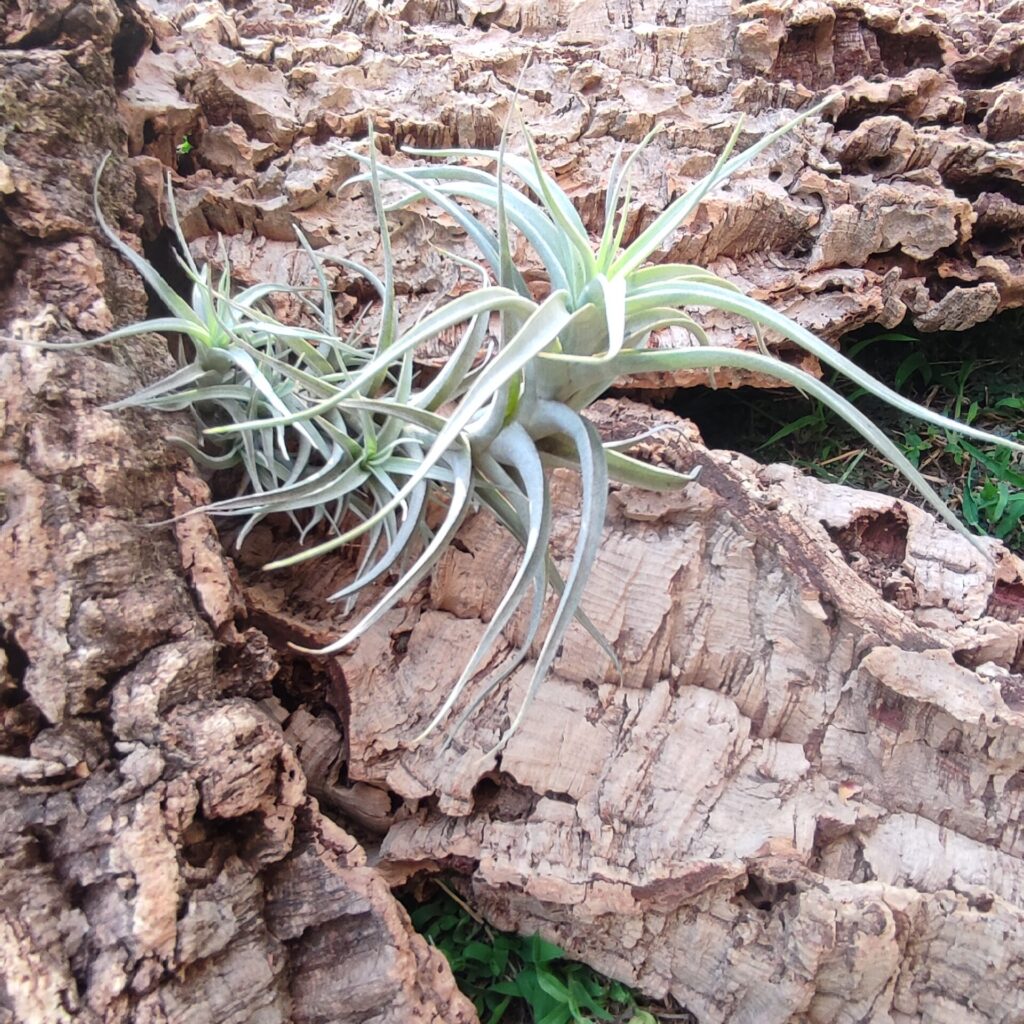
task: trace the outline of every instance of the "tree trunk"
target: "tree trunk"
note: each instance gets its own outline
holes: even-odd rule
[[[321,810],[309,788],[296,736],[300,677],[244,619],[243,598],[209,521],[188,519],[174,531],[159,525],[176,508],[205,500],[206,486],[161,437],[169,425],[152,416],[109,413],[98,408],[168,363],[166,346],[155,340],[106,360],[94,354],[42,352],[30,342],[103,329],[145,314],[145,294],[121,261],[96,242],[91,205],[92,173],[105,150],[123,151],[126,136],[117,114],[115,80],[148,41],[139,11],[98,0],[91,5],[47,5],[28,13],[16,48],[1,53],[4,119],[19,129],[8,137],[0,178],[5,183],[5,267],[0,323],[7,340],[0,362],[0,624],[0,690],[4,728],[0,758],[0,1021],[27,1024],[66,1022],[345,1022],[476,1021],[441,955],[418,936],[358,841]],[[103,189],[122,214],[132,206],[133,175],[121,160]],[[323,716],[332,714],[322,692],[312,706]]]
[[[170,267],[161,217],[162,168],[175,166],[182,223],[198,254],[216,260],[218,231],[242,280],[307,279],[292,226],[329,252],[374,262],[378,246],[371,212],[340,185],[357,166],[344,150],[372,116],[385,144],[494,146],[520,79],[522,114],[592,230],[600,229],[603,181],[617,142],[637,143],[656,122],[668,125],[638,165],[636,230],[712,163],[742,111],[750,140],[835,83],[843,86],[829,113],[786,139],[705,205],[665,256],[708,265],[828,338],[865,323],[896,324],[909,314],[920,331],[968,326],[1024,301],[1023,19],[1018,5],[921,9],[853,4],[650,5],[409,0],[405,5],[157,4],[6,3],[0,103],[10,130],[0,162],[0,640],[0,819],[0,1021],[474,1021],[439,954],[414,935],[387,887],[424,870],[455,869],[494,924],[544,932],[574,954],[654,995],[671,992],[704,1022],[1013,1021],[1024,1019],[1024,851],[1018,825],[1024,788],[1024,578],[1020,561],[994,545],[991,563],[916,508],[702,448],[692,429],[632,402],[594,411],[606,435],[629,436],[660,417],[668,423],[648,455],[703,474],[679,497],[617,489],[585,606],[623,659],[622,680],[576,631],[509,747],[481,761],[517,709],[525,678],[484,705],[445,751],[441,735],[412,749],[515,566],[515,548],[484,515],[470,521],[431,583],[346,656],[304,660],[286,646],[337,637],[342,617],[322,599],[352,567],[343,555],[268,578],[255,569],[295,539],[261,526],[232,562],[208,519],[158,524],[206,500],[205,484],[162,437],[190,430],[187,421],[100,409],[167,367],[159,340],[106,352],[49,353],[26,343],[95,334],[146,314],[141,284],[94,230],[91,177],[104,151],[116,152],[101,191],[107,215]],[[459,286],[434,248],[463,244],[451,225],[422,209],[396,216],[396,246],[407,314]],[[572,550],[575,478],[560,474],[559,551]],[[334,276],[340,314],[363,299],[345,270]],[[735,323],[709,319],[716,341],[752,343]]]

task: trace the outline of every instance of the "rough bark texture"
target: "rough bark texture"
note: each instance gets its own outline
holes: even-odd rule
[[[600,968],[656,994],[671,992],[703,1021],[1010,1021],[1022,1018],[1023,869],[1019,826],[1024,743],[1022,563],[1004,555],[992,566],[925,514],[892,500],[817,484],[786,468],[760,466],[679,440],[664,453],[677,465],[703,464],[703,478],[678,499],[617,491],[586,608],[623,657],[623,686],[581,632],[569,638],[555,672],[501,757],[482,760],[518,705],[522,675],[507,697],[487,703],[445,753],[438,742],[407,748],[454,678],[449,666],[467,655],[514,560],[508,544],[484,518],[473,522],[434,580],[430,610],[393,626],[408,653],[400,658],[386,636],[364,642],[345,667],[351,705],[351,775],[430,803],[390,829],[381,854],[397,878],[425,868],[469,866],[473,899],[500,925],[544,932]],[[650,420],[647,410],[617,407],[612,422],[630,430]],[[575,506],[571,480],[565,481],[566,506]]]
[[[94,239],[90,181],[100,154],[126,145],[116,106],[114,71],[134,59],[148,38],[137,11],[96,0],[93,4],[43,4],[6,23],[18,48],[0,52],[2,107],[10,130],[1,167],[9,185],[3,228],[7,262],[0,301],[0,328],[10,339],[0,355],[0,716],[0,1021],[24,1024],[67,1022],[345,1022],[476,1021],[441,956],[417,935],[357,840],[321,812],[309,782],[310,754],[298,709],[299,675],[280,662],[262,632],[235,624],[244,614],[242,595],[209,522],[188,519],[174,531],[157,525],[175,508],[193,506],[209,495],[183,459],[159,439],[165,427],[150,417],[109,414],[97,408],[169,362],[165,346],[157,341],[114,356],[51,354],[22,343],[74,330],[93,332],[145,313],[146,298],[138,281]],[[128,213],[134,194],[131,170],[122,162],[106,184],[116,210]],[[330,715],[323,693],[313,707]]]
[[[1019,3],[920,5],[806,2],[701,3],[504,0],[304,3],[296,8],[265,0],[226,11],[217,3],[155,5],[156,49],[144,54],[119,100],[137,167],[153,184],[186,133],[197,148],[178,162],[188,232],[200,252],[216,260],[215,232],[228,233],[233,264],[244,278],[265,279],[269,271],[307,273],[294,253],[293,224],[331,252],[376,254],[376,229],[369,210],[339,186],[357,167],[344,150],[372,117],[386,145],[495,147],[519,82],[519,106],[542,154],[595,233],[602,228],[604,183],[617,144],[637,144],[655,124],[663,127],[635,173],[638,229],[713,163],[741,114],[747,118],[741,146],[776,126],[812,100],[834,92],[835,102],[712,197],[665,251],[665,258],[708,265],[830,340],[869,322],[891,328],[908,317],[918,331],[961,330],[1024,302],[1024,14]],[[401,282],[414,296],[452,289],[451,269],[429,243],[456,250],[463,243],[443,216],[415,209],[398,219]],[[720,314],[706,319],[711,337],[726,344],[753,344],[749,329]],[[647,388],[694,382],[689,374],[636,381]],[[667,331],[660,344],[686,343],[686,336]],[[722,381],[765,383],[734,372]]]
[[[457,870],[494,923],[544,932],[588,961],[655,994],[672,992],[704,1022],[1017,1021],[1024,1019],[1024,849],[1018,828],[1024,790],[1024,582],[1020,562],[1000,550],[993,565],[917,509],[706,449],[677,425],[648,454],[705,473],[678,498],[617,490],[586,606],[623,657],[621,682],[582,635],[571,634],[553,677],[501,758],[481,761],[514,710],[524,679],[482,709],[448,750],[407,742],[431,716],[515,564],[515,549],[483,516],[472,521],[430,585],[349,655],[325,663],[294,660],[285,643],[333,638],[341,620],[321,599],[351,567],[342,557],[268,580],[254,569],[292,539],[263,527],[232,564],[208,521],[156,524],[205,500],[205,486],[161,439],[167,420],[98,410],[164,368],[166,349],[157,340],[108,354],[53,354],[8,341],[0,358],[0,845],[0,1021],[473,1021],[438,954],[412,934],[387,885],[438,867]],[[139,280],[96,238],[88,195],[101,153],[118,153],[102,188],[107,211],[162,259],[161,170],[176,165],[183,223],[198,252],[215,259],[218,230],[243,281],[309,273],[294,254],[293,225],[329,252],[374,260],[378,245],[367,206],[339,187],[356,166],[344,150],[372,114],[387,143],[495,145],[527,55],[521,102],[526,120],[592,228],[600,227],[602,181],[616,143],[668,125],[638,168],[639,225],[711,163],[742,111],[750,140],[835,83],[843,86],[827,117],[801,129],[708,204],[666,254],[708,264],[830,338],[868,321],[894,325],[909,311],[920,330],[965,326],[1024,302],[1023,14],[1019,4],[917,8],[852,3],[622,4],[412,0],[399,5],[144,4],[7,2],[0,79],[0,331],[23,340],[97,333],[145,312]],[[459,286],[430,245],[462,244],[445,219],[413,211],[395,220],[408,312]],[[608,434],[635,434],[655,413],[623,403],[596,411]],[[564,477],[558,548],[572,550],[574,481]],[[364,298],[338,270],[339,312]],[[707,325],[721,340],[750,341],[723,318]],[[352,833],[373,838],[374,867]]]

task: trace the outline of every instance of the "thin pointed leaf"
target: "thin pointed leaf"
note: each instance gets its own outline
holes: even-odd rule
[[[558,653],[563,638],[581,602],[584,588],[594,562],[605,517],[607,498],[607,467],[601,442],[594,426],[564,406],[554,402],[542,402],[539,406],[533,426],[540,433],[561,433],[569,437],[578,450],[582,487],[580,523],[572,564],[566,578],[566,584],[536,663],[525,697],[514,719],[495,749],[502,748],[521,723],[528,706]]]
[[[914,487],[945,522],[972,543],[986,557],[990,557],[979,539],[970,534],[941,498],[895,444],[875,424],[844,398],[822,382],[803,371],[777,360],[757,353],[723,348],[708,347],[667,352],[641,352],[625,353],[619,357],[617,369],[622,373],[661,372],[683,369],[715,367],[733,367],[763,372],[799,387],[809,395],[818,399],[839,415],[887,458]]]
[[[675,304],[693,306],[707,306],[739,314],[753,323],[759,323],[780,333],[876,397],[905,413],[959,434],[1024,452],[1024,445],[959,422],[911,401],[886,386],[810,332],[774,309],[739,292],[710,285],[685,283],[676,287],[665,285],[646,293],[642,299],[627,299],[627,311],[632,313],[631,302],[642,306],[646,302],[659,305]]]
[[[457,443],[472,419],[493,396],[494,389],[500,387],[553,341],[574,316],[565,309],[565,293],[552,293],[533,313],[517,334],[491,364],[488,377],[475,382],[453,413],[425,456],[423,464],[406,483],[396,498],[376,514],[383,515],[390,511],[430,472],[432,467],[451,446]],[[334,549],[351,540],[366,528],[366,523],[354,530],[313,549],[270,564],[267,569],[284,567]],[[504,293],[514,295],[506,289],[498,289]]]
[[[539,583],[542,599],[544,589],[543,570],[550,529],[550,502],[545,474],[533,442],[522,425],[514,423],[501,432],[489,448],[493,459],[515,469],[523,483],[523,513],[530,518],[525,520],[526,534],[520,565],[509,587],[494,613],[472,656],[443,704],[427,727],[413,742],[419,742],[445,718],[483,662],[530,589],[531,581]]]
[[[151,264],[122,241],[106,221],[99,204],[99,188],[103,172],[111,155],[109,151],[101,160],[94,177],[93,186],[93,209],[98,224],[108,240],[117,250],[136,270],[150,286],[170,312],[181,319],[199,324],[200,322],[189,305],[166,281]],[[173,211],[173,196],[170,204]],[[179,231],[178,238],[182,239]]]
[[[738,138],[742,123],[738,124],[724,151],[712,171],[671,204],[615,261],[609,271],[610,275],[630,273],[646,261],[667,239],[694,210],[708,193],[742,167],[749,163],[764,150],[807,118],[821,111],[833,101],[834,97],[830,97],[801,113],[778,129],[770,133],[732,159],[727,159]]]
[[[458,529],[468,510],[472,492],[472,465],[467,445],[460,449],[454,448],[449,451],[447,457],[453,473],[449,507],[445,517],[434,537],[407,572],[359,622],[336,641],[321,649],[316,650],[293,645],[296,649],[304,652],[325,655],[333,653],[352,643],[369,629],[430,571]]]
[[[378,370],[389,365],[394,358],[417,347],[447,329],[476,315],[492,311],[513,311],[532,312],[538,308],[535,303],[506,288],[491,287],[461,296],[435,311],[406,333],[386,352],[368,362],[348,383],[329,399],[298,412],[280,417],[214,428],[207,432],[213,434],[230,433],[254,427],[291,425],[320,416],[341,404],[371,380]]]

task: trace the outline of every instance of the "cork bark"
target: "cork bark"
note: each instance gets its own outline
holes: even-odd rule
[[[911,321],[921,331],[966,327],[1023,302],[1024,30],[1020,5],[808,3],[545,3],[485,0],[224,5],[220,3],[5,3],[0,58],[0,710],[0,1021],[473,1022],[440,955],[415,936],[389,888],[423,872],[450,871],[494,925],[541,931],[577,956],[655,996],[670,992],[703,1022],[1012,1021],[1024,1018],[1024,849],[1019,831],[1024,775],[1024,576],[1020,560],[993,543],[988,560],[917,508],[703,448],[693,428],[638,403],[603,404],[592,413],[609,438],[665,424],[646,456],[703,474],[674,498],[617,488],[585,606],[622,658],[623,677],[575,630],[518,734],[500,755],[484,758],[518,706],[525,676],[483,706],[445,750],[443,733],[414,747],[515,568],[516,548],[484,515],[472,519],[432,579],[351,652],[329,660],[300,658],[287,646],[337,637],[343,616],[323,600],[351,570],[350,554],[268,578],[257,567],[296,542],[279,523],[259,527],[240,552],[203,517],[165,521],[207,500],[207,484],[164,438],[190,430],[188,420],[100,409],[168,368],[161,339],[87,353],[43,352],[30,341],[93,335],[147,314],[144,288],[95,231],[91,175],[107,149],[116,154],[101,195],[124,237],[170,267],[163,199],[168,167],[193,251],[216,262],[220,232],[240,281],[309,277],[293,241],[295,225],[325,251],[373,262],[380,254],[370,210],[343,182],[357,167],[346,149],[372,119],[394,161],[402,144],[494,146],[520,80],[521,114],[590,228],[600,230],[603,182],[615,148],[665,124],[638,167],[636,231],[712,162],[742,113],[749,142],[836,85],[836,102],[711,198],[664,255],[706,264],[830,339],[859,324]],[[409,317],[461,286],[437,250],[464,245],[451,223],[417,208],[394,218],[404,314]],[[567,558],[574,537],[575,479],[558,475],[557,556]],[[341,316],[367,299],[343,269],[332,278]],[[708,318],[715,340],[751,344],[738,324]],[[692,383],[682,376],[633,383],[661,387]]]
[[[427,610],[393,621],[390,635],[364,641],[344,666],[351,705],[351,775],[420,802],[388,831],[381,856],[396,880],[440,867],[461,872],[476,904],[499,926],[541,931],[579,957],[658,996],[670,992],[702,1021],[1011,1021],[1024,1012],[1019,975],[1024,931],[1020,780],[1024,761],[1022,562],[1003,552],[991,564],[925,514],[895,500],[815,483],[786,467],[761,467],[742,457],[706,451],[679,432],[657,455],[679,466],[703,465],[702,477],[678,498],[655,497],[624,488],[616,492],[585,608],[624,660],[621,682],[582,630],[567,639],[557,667],[504,752],[487,757],[522,698],[525,675],[476,713],[445,751],[443,736],[414,748],[409,743],[437,708],[515,564],[512,547],[483,516],[472,523],[435,577]],[[608,417],[626,433],[653,418],[647,407],[617,405]],[[562,482],[564,543],[571,541],[576,494],[569,478]]]
[[[94,2],[5,10],[9,48],[0,52],[5,133],[2,164],[5,263],[0,300],[0,606],[0,1020],[12,1024],[198,1022],[471,1022],[477,1020],[439,953],[414,933],[384,878],[351,833],[321,810],[305,767],[310,756],[299,730],[298,683],[265,634],[245,623],[244,595],[208,521],[188,520],[173,531],[164,523],[176,508],[208,498],[206,485],[162,437],[169,425],[150,416],[107,413],[98,407],[168,368],[167,344],[156,338],[127,350],[68,354],[43,351],[30,343],[76,332],[93,333],[146,314],[142,283],[97,240],[91,209],[92,175],[102,153],[127,147],[116,96],[150,37],[138,8]],[[134,174],[122,159],[106,183],[105,196],[135,237]],[[328,697],[321,693],[316,708],[330,714]]]
[[[626,240],[712,165],[741,117],[740,145],[751,143],[816,99],[834,96],[828,109],[772,148],[710,198],[662,252],[662,258],[706,265],[830,340],[867,323],[891,328],[906,321],[917,331],[961,330],[1024,303],[1024,154],[1024,25],[1018,4],[929,3],[907,11],[899,3],[671,2],[492,0],[302,3],[300,18],[283,5],[268,0],[227,10],[216,3],[158,5],[155,47],[143,54],[119,100],[137,170],[155,193],[162,166],[177,165],[188,233],[199,255],[217,261],[217,232],[227,234],[233,267],[244,280],[309,271],[293,256],[295,225],[326,252],[372,260],[380,256],[372,212],[341,185],[357,168],[345,145],[364,136],[370,117],[392,161],[405,163],[401,146],[494,148],[514,106],[536,140],[539,152],[595,235],[603,228],[604,188],[617,146],[631,147],[660,127],[634,174],[635,213]],[[466,241],[445,218],[419,206],[396,217],[396,248],[408,315],[458,284],[440,249],[463,250]],[[704,322],[715,343],[753,346],[750,327],[717,313]],[[676,374],[630,382],[646,388],[694,384],[692,374]],[[767,383],[736,372],[722,375],[723,383]],[[657,339],[665,347],[689,342],[672,329]],[[181,160],[174,150],[186,134],[196,148]],[[353,291],[354,281],[339,271],[338,291]]]

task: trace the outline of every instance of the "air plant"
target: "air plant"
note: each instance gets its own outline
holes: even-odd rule
[[[488,507],[524,547],[518,570],[463,671],[421,738],[439,725],[474,680],[514,613],[530,599],[523,643],[477,689],[452,732],[524,661],[535,641],[540,643],[525,699],[498,746],[518,727],[528,702],[548,672],[574,616],[597,635],[579,607],[605,518],[608,478],[657,489],[681,488],[691,477],[647,465],[602,442],[581,411],[622,375],[665,370],[736,367],[768,373],[829,404],[905,474],[946,521],[964,533],[961,524],[895,445],[863,414],[819,380],[767,354],[711,346],[689,310],[711,306],[741,315],[755,326],[772,328],[881,398],[922,418],[985,440],[1010,443],[952,422],[891,392],[807,331],[703,268],[678,264],[646,265],[651,256],[686,220],[706,194],[799,122],[802,116],[733,157],[739,126],[712,171],[670,206],[628,246],[622,246],[630,203],[630,174],[641,147],[627,160],[617,159],[610,173],[604,232],[595,251],[571,200],[544,171],[528,134],[526,157],[499,151],[450,150],[412,151],[435,162],[406,170],[378,166],[374,152],[358,156],[370,169],[360,178],[369,185],[378,209],[383,206],[381,179],[392,179],[410,188],[391,210],[425,198],[450,215],[466,232],[498,283],[461,297],[403,335],[395,347],[405,353],[464,316],[474,318],[444,372],[446,407],[432,388],[368,401],[359,396],[360,380],[384,366],[387,356],[378,357],[326,402],[295,415],[264,421],[263,426],[301,423],[346,404],[418,425],[425,434],[423,460],[379,514],[398,509],[438,462],[460,449],[465,458],[452,476],[449,511],[452,524],[475,499]],[[564,582],[555,572],[547,549],[552,521],[546,469],[569,464],[580,470],[582,485],[581,518],[574,554]],[[347,633],[320,653],[338,651],[362,635],[438,557],[437,543]],[[536,302],[511,257],[511,231],[521,233],[547,270],[552,290],[544,302]],[[499,312],[501,327],[497,352],[471,380],[459,376],[479,353],[482,315]],[[652,331],[670,325],[683,326],[699,344],[684,350],[660,351],[645,348]],[[370,527],[370,518],[330,541],[269,566],[290,565],[358,537]],[[559,593],[555,613],[541,638],[544,597],[550,585]],[[495,232],[466,203],[489,209],[496,221]],[[495,172],[445,161],[453,159],[491,162]],[[506,184],[506,170],[520,187]]]
[[[185,268],[200,293],[186,312],[177,296],[165,298],[179,327],[156,321],[107,336],[156,329],[185,331],[197,341],[194,362],[132,402],[206,401],[200,390],[229,386],[218,374],[229,373],[234,405],[217,423],[205,422],[206,436],[227,441],[230,456],[245,463],[251,485],[245,494],[210,510],[255,519],[272,511],[309,510],[327,520],[332,536],[265,567],[291,566],[341,546],[363,542],[363,559],[352,583],[333,597],[348,599],[401,564],[397,578],[340,639],[316,653],[330,654],[357,640],[431,570],[473,505],[487,507],[522,545],[522,556],[511,583],[446,700],[418,739],[437,728],[472,683],[477,690],[450,735],[539,647],[524,701],[497,745],[506,743],[552,664],[574,617],[615,658],[580,606],[605,518],[609,478],[659,490],[681,488],[693,477],[633,460],[619,445],[604,444],[582,411],[621,376],[652,371],[736,367],[770,374],[833,408],[906,475],[944,520],[964,534],[965,529],[902,453],[866,416],[816,378],[767,354],[711,346],[691,312],[696,307],[723,309],[745,318],[757,329],[772,329],[903,411],[969,436],[1022,450],[1022,446],[946,419],[895,394],[795,323],[702,267],[647,263],[712,190],[821,104],[733,157],[739,126],[713,169],[624,247],[632,169],[643,146],[611,167],[604,230],[595,250],[569,198],[544,170],[528,135],[526,157],[507,152],[505,138],[497,151],[449,150],[417,153],[435,162],[405,170],[378,165],[372,132],[363,162],[382,237],[383,278],[345,260],[377,289],[382,309],[376,343],[365,347],[337,340],[321,260],[303,243],[321,281],[317,331],[285,327],[255,309],[260,290],[230,297],[226,280],[216,285],[186,257]],[[391,209],[426,199],[453,217],[472,240],[496,284],[481,270],[481,286],[450,301],[402,332],[397,329],[393,269],[382,184],[386,178],[408,187]],[[563,580],[549,553],[552,517],[548,470],[568,464],[579,470],[582,486],[580,525],[571,562]],[[511,233],[523,235],[546,269],[552,290],[543,301],[536,301],[512,259]],[[412,371],[417,348],[454,328],[460,333],[454,352],[434,379],[424,384]],[[523,641],[489,677],[475,682],[506,627],[522,606],[528,605]],[[669,351],[646,348],[651,332],[672,324],[693,336],[694,347]],[[432,495],[441,490],[448,499],[442,522],[433,532],[425,528]],[[549,587],[558,599],[545,631],[543,611]],[[154,271],[116,242],[154,287]],[[496,346],[488,352],[484,340],[496,319]],[[493,171],[446,161],[490,161]],[[473,210],[489,209],[495,230]],[[318,511],[334,501],[330,516]]]
[[[190,302],[182,297],[148,261],[122,242],[104,218],[97,199],[106,158],[96,172],[93,203],[98,224],[112,245],[134,266],[170,314],[134,324],[93,339],[50,347],[90,347],[160,331],[176,338],[179,367],[173,373],[107,408],[147,407],[167,411],[189,410],[213,451],[173,437],[200,464],[211,470],[242,469],[238,495],[193,511],[245,519],[235,539],[239,547],[256,524],[271,513],[284,513],[293,519],[301,541],[321,524],[337,537],[351,522],[368,523],[361,565],[361,586],[386,572],[408,548],[417,532],[426,533],[423,518],[432,487],[454,485],[465,461],[457,446],[437,459],[398,510],[390,502],[399,487],[421,463],[425,431],[405,418],[359,406],[356,400],[388,397],[399,405],[408,398],[414,373],[410,346],[405,346],[394,356],[386,353],[394,339],[396,322],[389,242],[382,208],[378,209],[387,269],[383,280],[354,260],[336,260],[367,279],[383,303],[374,344],[339,337],[324,262],[299,232],[298,240],[316,275],[317,288],[305,289],[279,283],[262,284],[234,293],[226,251],[221,252],[222,268],[215,282],[209,266],[199,267],[188,250],[171,197],[168,215],[179,245],[178,262],[191,283]],[[315,327],[283,325],[264,306],[274,293],[297,297]],[[326,402],[366,366],[346,405],[337,404],[294,422],[278,422]],[[462,514],[445,523],[438,544],[450,538]],[[443,397],[443,374],[433,389]],[[349,597],[349,587],[334,597]]]
[[[339,339],[334,331],[333,302],[315,256],[321,287],[321,302],[318,306],[300,289],[281,284],[262,284],[231,294],[231,271],[225,252],[216,282],[209,266],[197,266],[182,235],[173,200],[169,204],[170,220],[180,246],[178,261],[191,283],[190,301],[181,296],[149,262],[124,243],[105,221],[97,199],[106,156],[95,173],[94,209],[99,226],[112,245],[138,271],[169,315],[133,324],[88,341],[59,345],[74,348],[97,346],[159,331],[175,338],[179,367],[167,376],[107,408],[147,407],[167,411],[189,410],[201,430],[227,422],[243,422],[304,408],[304,396],[295,388],[295,377],[303,373],[324,379],[347,374],[349,365],[368,359],[361,350]],[[248,515],[238,541],[269,511],[286,511],[303,532],[325,519],[336,526],[343,510],[343,496],[320,492],[314,500],[299,501],[296,494],[325,481],[360,452],[358,444],[346,435],[339,442],[337,425],[320,420],[293,429],[271,428],[243,432],[215,452],[199,449],[185,439],[173,438],[199,463],[212,471],[240,466],[243,470],[239,496],[207,507],[208,513]],[[273,293],[296,294],[318,322],[317,330],[280,325],[263,307]],[[301,525],[295,512],[311,512]]]

